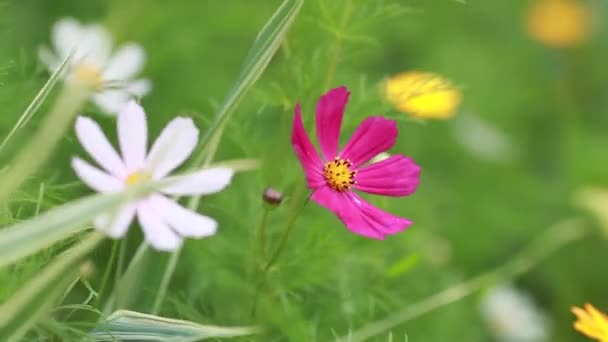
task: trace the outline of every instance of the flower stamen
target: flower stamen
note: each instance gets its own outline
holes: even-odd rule
[[[130,186],[142,183],[150,180],[152,176],[148,173],[144,171],[138,171],[131,173],[125,180],[125,185]]]
[[[96,90],[103,89],[103,79],[100,70],[96,67],[88,63],[81,63],[75,67],[72,74],[75,81],[90,87]]]
[[[342,192],[350,189],[356,183],[355,178],[357,171],[351,171],[350,167],[354,164],[349,160],[336,157],[333,161],[326,163],[323,170],[323,174],[324,178],[329,186],[335,190]]]

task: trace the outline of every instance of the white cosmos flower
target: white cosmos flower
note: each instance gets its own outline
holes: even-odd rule
[[[538,308],[527,294],[508,284],[504,284],[488,290],[485,295],[481,304],[481,312],[498,341],[511,342],[543,342],[549,340],[549,321],[545,314]]]
[[[43,46],[39,52],[40,59],[48,68],[50,72],[54,72],[68,55],[73,54],[68,70],[64,75],[64,79],[69,82],[77,81],[86,83],[94,88],[95,92],[92,98],[93,102],[108,114],[114,114],[123,108],[130,99],[139,98],[147,94],[151,88],[151,82],[146,79],[134,79],[141,70],[145,61],[145,50],[137,43],[125,43],[112,54],[112,38],[105,28],[99,25],[82,25],[73,18],[64,18],[55,23],[52,32],[52,43],[54,52]]]
[[[191,119],[179,117],[172,120],[163,130],[147,153],[147,130],[146,115],[141,107],[132,100],[118,113],[117,124],[118,139],[121,152],[120,156],[109,142],[98,124],[88,117],[78,117],[75,128],[78,139],[84,148],[102,169],[100,169],[77,157],[72,159],[72,167],[81,180],[95,191],[105,193],[120,191],[131,185],[149,180],[159,180],[166,177],[189,157],[198,142],[198,131]],[[206,169],[185,175],[154,193],[126,204],[114,213],[105,213],[94,219],[94,226],[113,238],[119,238],[125,235],[133,219],[137,216],[147,242],[156,249],[170,251],[180,247],[183,237],[201,238],[215,233],[217,224],[215,220],[187,209],[170,199],[165,195],[201,195],[214,193],[222,190],[228,185],[233,174],[233,169],[218,167]]]

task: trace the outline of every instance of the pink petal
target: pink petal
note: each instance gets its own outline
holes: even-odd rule
[[[323,165],[318,155],[305,130],[302,121],[300,105],[297,103],[295,110],[295,115],[293,125],[292,137],[291,141],[297,156],[305,172],[307,183],[310,188],[316,188],[326,183],[325,182],[322,175]]]
[[[359,190],[370,193],[388,196],[407,196],[415,191],[419,183],[420,167],[414,163],[413,159],[400,155],[393,155],[387,159],[370,165],[358,170],[356,177],[356,183],[354,187]]]
[[[314,201],[335,213],[348,229],[355,233],[369,238],[378,239],[384,239],[386,235],[397,233],[407,228],[412,222],[385,212],[369,204],[353,192],[337,192],[328,187],[322,187],[314,191],[312,198]]]
[[[142,107],[132,100],[118,113],[117,127],[120,146],[124,162],[129,172],[133,172],[142,169],[144,166],[147,148],[147,126],[146,115]]]
[[[396,124],[394,120],[389,120],[379,116],[372,116],[363,121],[354,133],[342,151],[339,155],[343,158],[348,159],[353,163],[355,168],[382,152],[386,151],[394,145],[398,132]]]
[[[329,91],[319,99],[316,112],[316,131],[322,153],[325,160],[333,160],[337,155],[339,143],[339,137],[341,125],[345,108],[350,94],[346,87],[339,87]]]

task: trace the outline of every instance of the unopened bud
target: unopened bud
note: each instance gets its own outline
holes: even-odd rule
[[[282,202],[283,198],[283,197],[282,193],[271,187],[269,187],[264,190],[263,195],[263,200],[267,203],[271,205],[278,205]]]

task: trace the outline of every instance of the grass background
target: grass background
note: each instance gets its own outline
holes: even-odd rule
[[[161,315],[220,325],[264,324],[270,331],[254,341],[326,341],[377,320],[449,286],[503,264],[543,230],[564,218],[583,215],[572,207],[572,192],[584,185],[605,186],[608,181],[607,99],[608,89],[608,34],[600,25],[587,44],[568,50],[552,50],[530,39],[522,24],[528,1],[390,1],[310,1],[306,3],[284,43],[267,70],[230,121],[216,159],[263,158],[265,167],[254,173],[240,174],[226,192],[202,199],[201,211],[220,220],[220,233],[211,239],[187,242]],[[147,49],[148,59],[143,74],[154,82],[154,90],[142,100],[154,137],[174,115],[191,115],[203,131],[219,103],[233,83],[254,37],[281,1],[115,1],[41,1],[25,0],[0,3],[0,131],[6,134],[49,75],[36,58],[38,45],[48,44],[51,25],[61,17],[72,16],[86,22],[99,21],[108,27],[119,42],[138,41]],[[332,214],[312,203],[306,206],[277,266],[269,272],[270,286],[262,292],[255,318],[249,315],[254,288],[251,277],[255,230],[262,213],[261,193],[266,186],[272,185],[289,196],[304,178],[288,142],[294,103],[302,103],[306,126],[312,128],[316,98],[329,88],[345,84],[352,92],[343,129],[344,142],[365,116],[381,114],[397,119],[401,135],[391,151],[412,156],[422,168],[421,185],[412,197],[396,199],[374,197],[371,202],[389,211],[415,220],[411,229],[379,243],[350,234]],[[608,257],[606,243],[597,235],[566,247],[514,282],[530,294],[552,320],[552,342],[585,340],[572,330],[570,306],[589,301],[607,310],[605,261]],[[457,117],[449,121],[416,122],[391,109],[380,97],[379,83],[388,75],[411,68],[439,72],[460,86],[465,97]],[[46,167],[3,210],[0,218],[5,225],[91,192],[78,182],[68,165],[71,155],[84,154],[71,132]],[[478,310],[479,296],[472,296],[391,330],[397,342],[407,334],[410,341],[493,341]],[[512,157],[496,160],[481,158],[462,145],[455,132],[459,120],[473,114],[505,133],[512,145]],[[0,272],[0,299],[6,299],[54,255],[61,245]],[[79,312],[66,323],[44,323],[35,336],[66,331],[91,317]],[[92,256],[97,269],[89,282],[98,287],[110,249],[111,241],[106,242]],[[288,203],[271,213],[269,229],[276,241],[290,209]],[[146,310],[155,294],[141,283],[142,300],[134,308]],[[607,13],[608,6],[600,1],[588,1],[600,23]],[[67,300],[77,302],[87,296],[87,289],[79,285]],[[132,253],[141,237],[137,229],[131,229],[128,242]],[[112,137],[114,121],[99,114],[97,118]],[[23,141],[36,129],[40,116],[18,136]],[[83,112],[94,116],[97,111],[91,104]],[[6,163],[11,149],[0,157]],[[376,340],[388,340],[389,331]]]

